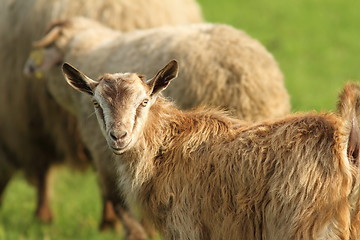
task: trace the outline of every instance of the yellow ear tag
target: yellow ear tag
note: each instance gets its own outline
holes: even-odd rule
[[[45,76],[44,75],[43,72],[39,71],[37,71],[34,76],[36,77],[34,78],[41,79]]]
[[[36,49],[32,51],[31,50],[30,57],[32,59],[36,66],[42,65],[42,64],[44,60],[44,50],[42,49]]]
[[[41,49],[36,49],[32,51],[31,50],[30,57],[29,57],[36,67],[39,69],[39,67],[43,64],[44,60],[44,49],[40,48]],[[43,72],[40,71],[36,71],[35,74],[35,78],[36,78],[40,79],[44,77],[44,76]]]

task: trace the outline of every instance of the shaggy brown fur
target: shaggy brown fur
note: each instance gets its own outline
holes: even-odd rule
[[[116,163],[121,174],[120,179],[121,185],[128,188],[127,195],[128,200],[136,198],[166,239],[272,239],[358,239],[359,217],[359,137],[358,120],[360,97],[359,85],[347,85],[340,98],[338,114],[330,113],[323,114],[311,113],[292,115],[282,119],[252,124],[238,121],[227,116],[221,111],[200,108],[190,111],[180,111],[170,102],[157,95],[177,73],[177,63],[171,62],[150,81],[145,82],[135,74],[117,74],[104,76],[98,83],[86,77],[69,65],[64,65],[63,69],[68,82],[75,88],[93,95],[100,126],[109,145],[117,155]],[[112,89],[110,97],[102,90],[106,84]],[[125,130],[127,134],[116,135]]]
[[[354,166],[359,166],[359,156],[360,148],[359,144],[350,144],[359,142],[359,138],[360,104],[360,85],[355,83],[348,83],[341,94],[338,104],[338,112],[343,118],[348,119],[344,124],[346,129],[346,133],[350,135],[350,142],[347,146],[349,159]],[[351,239],[360,239],[360,190],[359,188],[360,184],[359,167],[352,169],[353,178],[354,178],[352,191],[351,196],[351,205],[352,209],[351,214]]]
[[[104,0],[91,1],[85,0],[0,0],[0,62],[1,66],[0,91],[0,199],[9,180],[15,170],[23,170],[29,179],[38,186],[39,198],[36,216],[42,221],[51,221],[51,216],[46,188],[49,168],[55,164],[66,162],[81,168],[88,162],[83,144],[79,139],[79,132],[77,128],[77,121],[59,106],[47,92],[44,82],[25,79],[22,73],[23,67],[31,49],[32,42],[39,39],[44,32],[47,24],[53,20],[75,16],[83,16],[98,20],[107,25],[119,30],[126,31],[163,25],[196,22],[202,22],[201,13],[198,4],[193,0]],[[101,169],[98,169],[101,184],[108,184],[102,187],[102,196],[104,200],[104,215],[100,226],[103,230],[108,227],[114,227],[117,223],[114,219],[112,209],[105,209],[109,202],[116,202],[121,203],[121,199],[112,186],[116,185],[115,178],[101,175]],[[108,217],[105,213],[109,213]]]

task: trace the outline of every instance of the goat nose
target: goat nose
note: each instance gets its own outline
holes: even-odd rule
[[[28,67],[27,72],[28,70],[29,74],[31,74],[35,73],[35,68],[31,63]]]
[[[112,140],[115,141],[119,140],[119,139],[123,138],[127,135],[127,131],[121,131],[117,132],[113,131],[110,131],[109,134]]]

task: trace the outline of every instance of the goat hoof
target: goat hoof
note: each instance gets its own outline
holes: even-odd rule
[[[109,231],[114,230],[115,232],[120,233],[121,231],[121,227],[120,223],[117,219],[113,219],[111,220],[104,220],[101,222],[99,227],[100,231]]]
[[[43,209],[45,210],[40,210],[36,212],[36,218],[40,221],[44,223],[51,223],[53,218],[51,212],[47,209]]]

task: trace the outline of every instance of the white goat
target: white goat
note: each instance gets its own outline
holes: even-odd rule
[[[183,108],[189,108],[204,104],[223,107],[241,119],[254,120],[282,116],[288,113],[290,109],[289,97],[284,85],[283,76],[276,62],[272,56],[260,43],[243,32],[227,25],[217,24],[194,24],[162,27],[128,33],[123,33],[107,28],[96,22],[85,18],[73,18],[53,25],[49,33],[36,43],[36,47],[42,47],[46,59],[37,64],[30,60],[26,68],[33,72],[48,70],[51,66],[55,66],[47,76],[51,75],[51,80],[47,83],[53,95],[62,106],[73,112],[75,107],[66,90],[61,92],[58,87],[63,84],[60,70],[57,66],[59,62],[66,61],[72,62],[88,71],[90,76],[95,77],[105,72],[126,71],[137,72],[141,71],[147,75],[153,74],[167,59],[176,58],[186,67],[179,77],[181,80],[168,88],[165,94],[175,100],[178,105]]]

